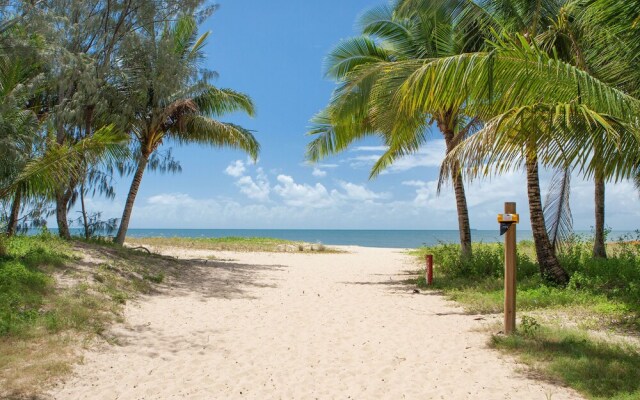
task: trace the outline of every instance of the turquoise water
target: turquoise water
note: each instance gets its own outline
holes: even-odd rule
[[[458,243],[460,234],[455,230],[283,230],[261,229],[131,229],[127,232],[129,237],[191,237],[198,238],[235,236],[242,237],[268,237],[330,245],[355,245],[367,247],[414,248],[425,245],[432,245],[440,243]],[[472,230],[472,238],[474,242],[495,242],[503,240],[497,230]],[[531,231],[519,230],[517,234],[518,240],[532,240]],[[613,231],[609,236],[609,240],[616,240],[621,236],[632,233],[625,231]],[[575,232],[581,235],[592,236],[590,231],[579,231]]]

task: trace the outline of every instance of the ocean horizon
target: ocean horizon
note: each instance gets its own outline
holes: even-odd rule
[[[267,237],[295,241],[301,241],[311,243],[321,243],[327,245],[353,245],[367,247],[400,248],[414,248],[435,245],[439,243],[459,243],[459,232],[455,230],[359,230],[337,229],[129,229],[127,236],[134,238],[157,237],[200,238],[239,237]],[[497,229],[493,230],[472,230],[471,234],[473,242],[493,243],[503,241]],[[634,231],[611,231],[608,236],[608,241],[615,241],[621,238],[635,239],[637,235]],[[517,241],[532,240],[532,232],[528,230],[517,230]],[[589,238],[593,236],[593,231],[578,230],[574,232],[580,236]],[[72,234],[78,235],[82,233],[80,229],[72,229]],[[57,228],[50,231],[56,232]]]

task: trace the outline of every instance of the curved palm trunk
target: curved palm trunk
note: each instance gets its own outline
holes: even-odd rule
[[[70,240],[71,238],[67,217],[67,210],[70,199],[72,194],[71,190],[66,189],[62,194],[58,194],[56,198],[56,218],[59,232],[59,236],[66,240]]]
[[[84,195],[85,191],[84,181],[81,185],[80,189],[81,211],[83,219],[84,230],[85,238],[86,240],[90,240],[91,236],[90,228],[89,227],[87,213],[85,203],[85,199]]]
[[[542,276],[550,279],[559,284],[565,285],[569,282],[569,277],[565,270],[561,267],[555,253],[555,250],[549,239],[544,218],[543,210],[540,191],[538,161],[536,155],[527,156],[526,168],[527,174],[527,183],[529,204],[531,224],[536,253]]]
[[[119,229],[115,239],[115,243],[122,246],[125,240],[135,199],[141,183],[142,178],[148,162],[149,154],[142,154],[128,194]]]
[[[597,174],[595,181],[595,234],[593,252],[593,258],[607,258],[606,250],[604,228],[605,230],[605,180]]]
[[[7,236],[10,237],[14,236],[16,234],[18,225],[20,208],[21,204],[21,190],[19,187],[16,191],[12,204],[8,223],[7,232]]]
[[[472,255],[472,243],[468,209],[462,175],[459,174],[453,178],[453,183],[456,200],[461,249],[461,254],[463,258],[470,258]],[[454,147],[454,131],[448,127],[445,123],[438,121],[438,126],[444,136],[447,149],[447,155]],[[455,169],[459,171],[459,166]]]

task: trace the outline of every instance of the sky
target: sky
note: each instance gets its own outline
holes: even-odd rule
[[[336,83],[324,78],[324,57],[339,41],[357,34],[355,22],[362,12],[381,4],[385,0],[334,0],[312,1],[288,0],[219,0],[220,8],[201,28],[211,32],[205,52],[207,56],[205,67],[219,72],[216,86],[232,88],[249,94],[257,106],[255,119],[232,114],[221,120],[237,123],[254,131],[262,147],[258,163],[253,163],[241,152],[192,146],[173,147],[173,155],[182,165],[182,173],[176,175],[146,174],[136,200],[130,228],[271,229],[457,229],[457,217],[453,189],[447,185],[438,197],[436,190],[439,166],[444,154],[444,141],[435,127],[429,143],[416,154],[400,160],[375,180],[368,179],[371,166],[384,149],[374,140],[361,141],[343,153],[326,159],[317,165],[308,165],[304,160],[305,148],[311,139],[306,134],[310,118],[327,104]],[[496,215],[501,212],[505,201],[516,201],[524,229],[530,229],[524,172],[515,172],[492,179],[473,182],[466,187],[472,229],[497,229]],[[606,225],[615,230],[634,230],[640,227],[640,203],[638,193],[630,182],[607,184]],[[576,230],[589,230],[593,225],[593,184],[575,176],[572,182],[571,202]],[[116,185],[116,201],[95,198],[88,201],[88,209],[103,210],[103,217],[120,217],[131,178],[123,176]],[[551,176],[551,171],[542,171],[541,184],[545,193]]]

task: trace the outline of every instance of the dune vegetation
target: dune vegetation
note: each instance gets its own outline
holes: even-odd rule
[[[502,328],[500,318],[491,326],[492,334],[490,344],[496,348],[519,355],[521,360],[546,379],[568,385],[593,399],[632,399],[640,395],[640,384],[637,373],[640,362],[640,348],[635,338],[640,330],[640,289],[637,284],[640,280],[640,245],[636,238],[624,237],[607,245],[608,259],[592,257],[593,241],[578,237],[574,237],[559,250],[558,257],[561,264],[571,277],[567,287],[540,276],[540,267],[535,261],[533,243],[524,241],[518,244],[517,267],[517,310],[520,321],[516,335],[506,336],[498,333]],[[472,259],[460,257],[459,245],[445,244],[422,248],[411,253],[424,265],[424,255],[432,254],[434,258],[434,283],[428,288],[423,268],[415,283],[420,287],[438,291],[459,303],[471,314],[501,315],[504,304],[504,245],[497,244],[474,244],[474,253]]]

